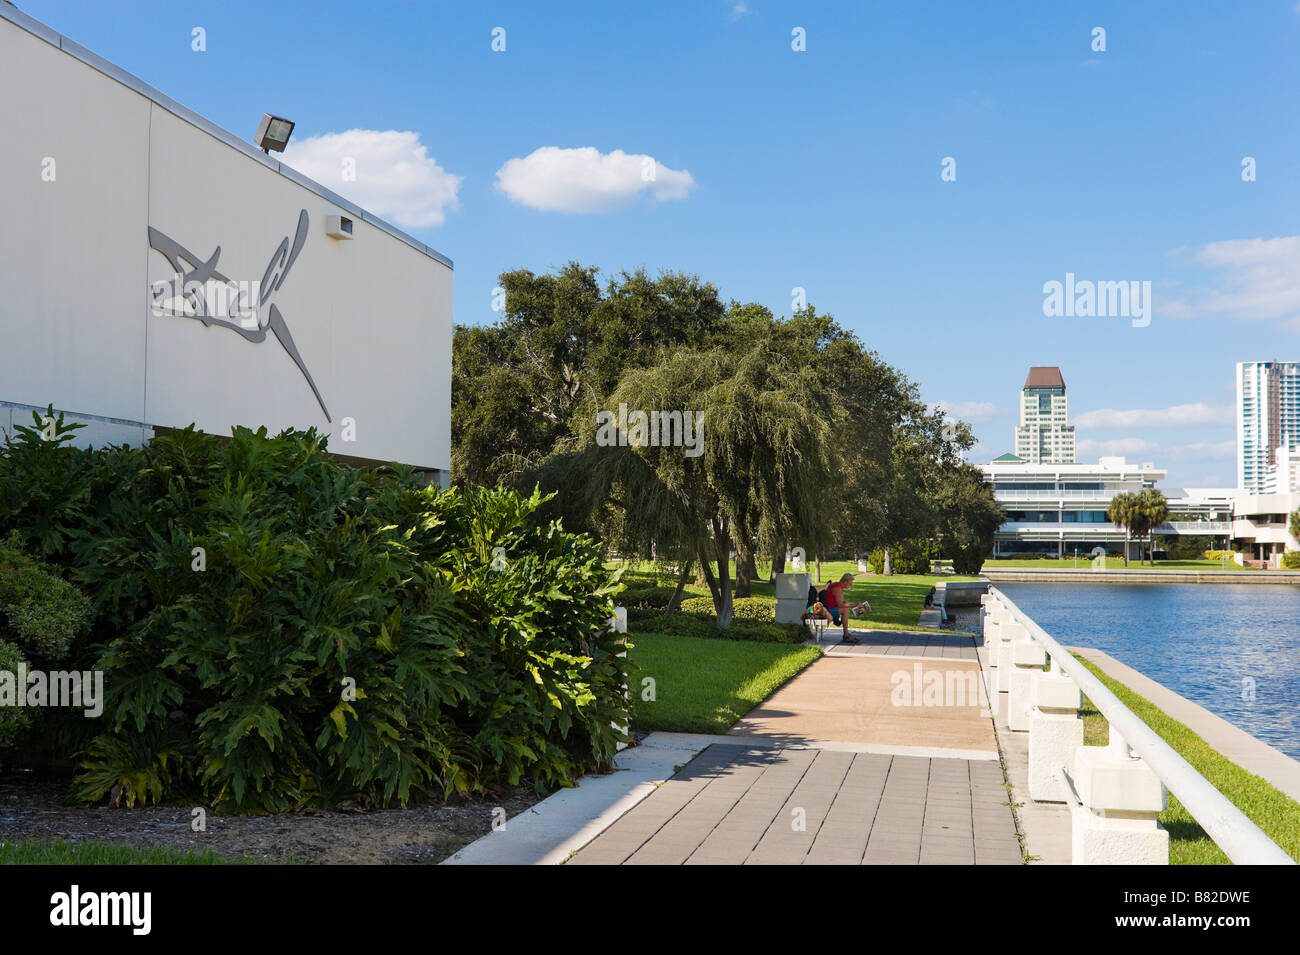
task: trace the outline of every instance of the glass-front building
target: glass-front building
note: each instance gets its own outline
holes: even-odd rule
[[[1099,546],[1109,554],[1123,554],[1126,531],[1109,522],[1105,514],[1112,498],[1120,492],[1137,493],[1165,478],[1167,472],[1149,463],[1131,464],[1121,457],[1102,458],[1097,464],[1031,464],[1010,453],[981,468],[1006,514],[1006,521],[996,534],[994,556],[1033,555],[1086,558]],[[1176,516],[1162,531],[1213,536],[1231,534],[1232,490],[1188,489],[1165,489],[1171,514]],[[1137,557],[1137,541],[1129,542],[1130,556]]]

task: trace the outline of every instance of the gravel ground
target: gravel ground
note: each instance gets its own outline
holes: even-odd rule
[[[61,802],[67,790],[67,779],[22,772],[0,773],[0,841],[63,840],[73,843],[99,842],[144,848],[159,846],[179,850],[210,850],[222,856],[261,861],[336,864],[435,864],[489,831],[497,809],[504,809],[506,820],[528,810],[542,798],[529,787],[496,796],[450,804],[432,803],[382,811],[312,812],[254,816],[222,816],[207,812],[205,833],[191,831],[192,807],[169,805],[130,809],[64,806]]]

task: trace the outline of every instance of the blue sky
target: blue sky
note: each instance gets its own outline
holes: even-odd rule
[[[731,297],[789,315],[796,286],[919,384],[927,401],[946,403],[971,421],[982,443],[971,459],[986,460],[1010,447],[1017,394],[1030,364],[1062,366],[1085,460],[1112,452],[1167,467],[1171,486],[1234,484],[1233,362],[1300,358],[1300,115],[1300,5],[1296,2],[1107,4],[797,3],[709,0],[687,3],[187,3],[20,0],[19,7],[225,127],[250,138],[263,110],[297,121],[290,159],[455,259],[455,320],[489,323],[497,273],[518,267],[547,272],[573,259],[613,272],[640,267],[696,272]],[[1152,282],[1151,324],[1141,328],[1124,317],[1045,317],[1043,285],[1071,272],[1080,280]],[[327,181],[341,154],[357,158],[355,182]],[[941,180],[943,158],[955,159],[956,181]],[[1243,158],[1254,158],[1256,181],[1242,181]],[[793,28],[805,30],[806,51],[791,49]],[[505,28],[505,52],[492,50],[494,27]],[[1105,51],[1093,50],[1095,27],[1105,28]],[[193,29],[202,27],[206,50],[194,51]]]

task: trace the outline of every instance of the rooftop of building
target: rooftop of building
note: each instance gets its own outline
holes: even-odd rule
[[[1024,387],[1026,389],[1050,388],[1065,389],[1065,384],[1060,368],[1056,366],[1032,366],[1029,371]]]
[[[1167,475],[1167,470],[1158,468],[1149,462],[1139,464],[1127,462],[1124,457],[1104,457],[1094,464],[1074,463],[1053,463],[1031,464],[1014,455],[1003,455],[988,464],[978,465],[985,470],[1022,475],[1051,476],[1060,474],[1097,476],[1108,475],[1140,476],[1149,480],[1161,480]]]
[[[451,268],[454,264],[450,258],[353,202],[344,198],[259,149],[254,145],[167,96],[143,80],[56,31],[42,22],[19,10],[10,3],[0,4],[0,18],[59,49],[95,70],[152,101],[156,105],[209,134],[215,139],[243,153],[247,156],[332,203],[340,209],[372,225],[396,239]]]

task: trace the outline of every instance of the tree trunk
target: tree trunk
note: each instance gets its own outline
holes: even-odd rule
[[[702,577],[709,588],[715,608],[715,614],[720,608],[721,602],[719,589],[712,571],[711,558],[702,550],[699,556]]]
[[[1128,568],[1129,558],[1128,552],[1129,550],[1129,535],[1127,527],[1126,529],[1124,556],[1124,565],[1126,569]]]
[[[692,560],[688,558],[683,561],[681,571],[679,575],[675,590],[671,596],[665,612],[670,613],[676,612],[681,599],[684,588],[692,569]]]
[[[753,565],[753,555],[748,542],[743,537],[736,540],[736,580],[735,597],[751,597],[751,582],[756,576]]]
[[[785,545],[779,545],[772,555],[771,571],[769,578],[769,583],[775,584],[777,575],[785,572]]]
[[[819,583],[821,580],[821,559],[819,554],[815,559],[815,566],[814,583]]]
[[[714,517],[713,522],[715,544],[718,566],[718,588],[722,597],[717,603],[717,627],[724,630],[729,628],[734,615],[733,599],[730,568],[731,537],[725,521]]]

